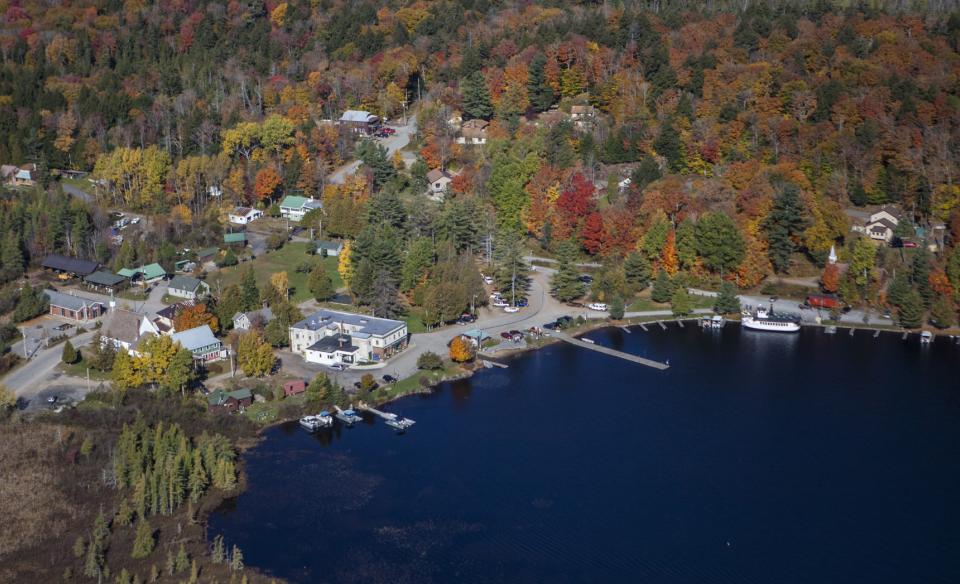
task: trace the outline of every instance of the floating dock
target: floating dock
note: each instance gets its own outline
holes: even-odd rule
[[[634,355],[585,341],[585,340],[573,337],[563,332],[557,331],[556,336],[560,339],[570,344],[629,361],[635,363],[661,370],[665,370],[669,368],[669,364],[659,362]]]
[[[415,421],[411,419],[399,416],[393,413],[381,411],[372,407],[361,404],[357,407],[380,417],[384,420],[387,425],[399,432],[403,432],[411,427],[415,424]]]
[[[627,333],[632,333],[632,331],[626,326],[620,326],[619,328],[626,332]]]
[[[657,324],[664,330],[668,329],[667,328],[664,322],[662,321],[657,321]]]
[[[644,323],[639,323],[639,325],[642,330],[646,332],[648,332],[648,330]]]

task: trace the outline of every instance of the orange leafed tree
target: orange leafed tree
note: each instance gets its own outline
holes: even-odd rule
[[[943,269],[938,269],[931,272],[928,277],[928,280],[932,289],[939,295],[950,296],[953,292],[953,287],[948,277]]]
[[[276,194],[277,190],[281,183],[281,178],[277,171],[271,167],[266,167],[258,172],[255,179],[254,191],[258,199],[262,200],[271,198]]]
[[[839,269],[835,264],[828,264],[824,269],[821,278],[821,284],[824,291],[828,293],[834,293],[838,290],[840,278]]]
[[[217,317],[207,311],[206,304],[201,303],[188,307],[184,308],[178,312],[174,319],[174,326],[177,331],[183,331],[205,325],[209,325],[211,329],[216,333],[219,329],[219,323]]]
[[[449,354],[451,359],[455,362],[461,363],[469,361],[473,359],[473,353],[472,348],[469,342],[461,336],[456,336],[450,344]]]
[[[668,234],[662,251],[661,266],[670,276],[675,275],[679,269],[679,264],[676,246],[675,233],[672,229]]]

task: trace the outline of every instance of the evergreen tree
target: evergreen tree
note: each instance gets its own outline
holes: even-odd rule
[[[671,297],[671,307],[672,313],[676,316],[686,316],[692,312],[692,303],[686,287],[682,286],[677,286]]]
[[[173,565],[175,573],[180,573],[188,569],[190,564],[190,560],[183,543],[181,543],[175,558]]]
[[[658,164],[653,157],[648,154],[641,159],[640,163],[631,174],[631,188],[641,189],[653,182],[660,179],[662,175]]]
[[[226,553],[224,539],[222,535],[219,535],[214,538],[211,556],[213,563],[220,564],[224,562],[226,557]]]
[[[625,278],[628,285],[635,287],[637,289],[643,289],[648,285],[652,274],[650,263],[645,255],[637,251],[633,251],[626,256],[624,263]]]
[[[546,57],[541,53],[537,53],[531,61],[528,70],[528,94],[531,107],[536,111],[547,111],[554,102],[554,92],[548,81],[545,73]]]
[[[435,253],[432,241],[429,238],[423,237],[414,240],[410,242],[404,261],[402,273],[401,288],[406,291],[410,290],[417,286],[427,275],[434,262]]]
[[[256,310],[261,307],[261,295],[256,280],[255,273],[252,266],[248,266],[241,277],[240,288],[240,295],[242,302],[241,312]]]
[[[331,396],[331,392],[333,384],[326,374],[320,373],[311,381],[306,390],[306,398],[307,402],[315,406],[329,401]]]
[[[77,351],[68,339],[64,344],[62,355],[61,359],[63,363],[68,364],[73,364],[77,362],[79,356]]]
[[[741,304],[737,294],[736,288],[732,282],[723,282],[720,288],[719,293],[715,300],[714,309],[717,313],[724,314],[728,314],[739,313],[741,309]]]
[[[670,302],[674,292],[674,286],[669,276],[662,268],[655,279],[651,293],[651,297],[654,302],[663,303]]]
[[[676,250],[681,269],[686,270],[693,268],[696,262],[698,243],[697,245],[696,228],[692,220],[685,218],[676,229]]]
[[[523,245],[518,234],[511,231],[504,231],[498,236],[497,244],[494,250],[494,262],[495,266],[494,275],[495,282],[503,293],[505,298],[509,298],[512,293],[517,298],[525,297],[530,281],[528,274],[529,268],[524,258],[524,250]]]
[[[27,282],[23,287],[20,292],[19,298],[12,314],[12,319],[14,323],[20,323],[45,313],[48,311],[49,304],[41,290],[36,290]]]
[[[933,304],[931,310],[929,321],[938,328],[943,329],[953,326],[956,321],[956,309],[951,299],[946,296],[939,296]]]
[[[621,295],[615,295],[612,300],[609,309],[609,317],[614,320],[619,320],[624,317],[625,309],[624,301]]]
[[[667,161],[669,169],[674,172],[679,172],[683,170],[685,164],[680,136],[670,121],[666,121],[661,127],[660,132],[653,144],[654,148],[658,154],[664,157]]]
[[[153,551],[155,543],[153,530],[146,519],[141,518],[138,522],[131,556],[136,559],[146,558]]]
[[[370,259],[363,259],[358,263],[352,278],[350,288],[351,292],[359,304],[367,305],[371,304],[374,298],[374,283],[376,275],[374,264]]]
[[[899,322],[902,327],[910,329],[919,327],[921,323],[923,315],[923,308],[921,296],[916,290],[910,290],[904,297],[898,312]]]
[[[486,80],[480,71],[476,71],[461,81],[461,93],[464,117],[466,119],[478,118],[480,119],[489,120],[493,114],[494,110],[487,85]]]
[[[374,312],[375,316],[382,318],[395,318],[403,313],[404,309],[398,298],[398,292],[396,283],[392,275],[386,269],[382,269],[377,272],[372,285],[372,297],[371,306]]]
[[[909,272],[905,270],[899,270],[889,285],[887,291],[887,299],[890,304],[897,307],[901,306],[911,289]]]
[[[784,272],[789,265],[790,257],[796,250],[799,237],[807,225],[805,214],[806,210],[800,197],[800,191],[796,185],[789,183],[782,187],[779,193],[775,196],[772,209],[763,223],[763,227],[766,233],[769,247],[768,252],[772,264],[777,272]]]
[[[323,263],[318,263],[312,269],[309,277],[308,286],[311,293],[317,301],[326,301],[333,297],[335,293],[332,280]]]
[[[558,261],[557,269],[551,278],[551,291],[557,299],[563,302],[567,302],[583,295],[585,290],[584,283],[579,280],[579,270],[576,264],[578,257],[576,243],[570,240],[565,240],[558,245],[556,257]]]
[[[231,559],[230,566],[232,571],[242,571],[244,568],[243,555],[239,547],[234,545],[231,552]]]
[[[696,246],[705,266],[711,270],[729,272],[735,269],[743,260],[746,254],[745,240],[731,218],[726,214],[718,212],[708,212],[701,218],[696,227]]]
[[[920,295],[924,307],[931,307],[934,297],[934,291],[930,283],[929,278],[931,266],[931,259],[930,254],[925,246],[921,246],[916,253],[911,264],[911,272],[910,277],[913,284]]]
[[[868,203],[868,196],[861,182],[855,181],[849,191],[849,199],[852,204],[858,207],[862,207]]]
[[[219,263],[219,267],[229,267],[238,265],[238,260],[232,248],[228,247],[223,258]]]

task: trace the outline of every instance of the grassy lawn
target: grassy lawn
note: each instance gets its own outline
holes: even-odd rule
[[[460,367],[451,363],[447,363],[444,370],[430,371],[419,371],[413,375],[397,382],[392,385],[383,385],[375,391],[370,394],[369,400],[376,403],[386,401],[404,395],[420,391],[422,387],[421,379],[426,378],[431,384],[436,383],[445,378],[453,376],[461,372]]]
[[[670,310],[671,306],[669,303],[658,303],[653,301],[649,295],[649,291],[644,291],[641,295],[634,299],[632,303],[626,308],[627,312],[660,310]],[[694,309],[703,308],[712,308],[714,303],[714,298],[695,295],[690,295],[691,304]]]
[[[422,319],[422,312],[418,309],[415,308],[410,310],[408,314],[402,316],[401,319],[407,322],[408,332],[412,334],[427,332],[427,328]]]
[[[297,273],[296,268],[303,263],[311,263],[322,262],[330,275],[335,289],[342,287],[343,283],[337,271],[338,258],[334,257],[323,258],[307,255],[306,251],[308,244],[299,242],[289,243],[279,250],[267,253],[251,261],[235,266],[221,269],[210,276],[208,282],[212,285],[219,277],[224,288],[240,281],[243,272],[252,264],[258,285],[262,286],[268,282],[272,273],[286,271],[290,282],[293,302],[301,302],[311,298],[308,286],[309,273]]]
[[[246,408],[243,415],[252,421],[258,424],[269,424],[276,420],[279,416],[280,408],[286,404],[289,404],[301,408],[304,406],[306,401],[305,394],[295,395],[281,400],[275,400],[264,402],[255,402]]]
[[[60,182],[63,184],[69,185],[85,192],[93,196],[94,192],[93,184],[86,178],[79,179],[71,178],[61,177]]]
[[[67,375],[80,378],[86,378],[88,365],[84,358],[76,363],[69,365],[61,362],[58,366],[58,369]],[[91,382],[110,381],[110,373],[101,371],[91,367],[89,369],[89,377]]]

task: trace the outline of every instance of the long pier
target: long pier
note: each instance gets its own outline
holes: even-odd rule
[[[554,336],[570,344],[629,361],[635,363],[661,370],[665,370],[669,368],[668,364],[648,359],[585,341],[571,336],[565,333],[558,331],[554,331]]]

